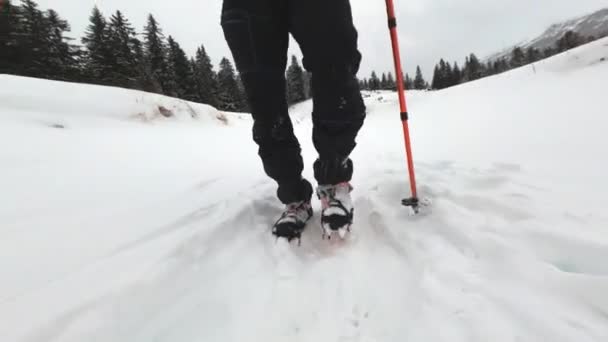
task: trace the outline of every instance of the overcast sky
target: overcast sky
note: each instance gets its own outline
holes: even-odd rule
[[[426,77],[430,78],[433,67],[440,57],[461,63],[467,53],[474,52],[482,57],[542,33],[547,26],[555,22],[586,14],[608,6],[608,0],[395,0],[397,11],[405,72],[413,73],[417,64],[422,66]],[[220,0],[37,0],[42,9],[52,7],[71,23],[74,36],[79,38],[87,24],[88,16],[94,4],[98,5],[104,14],[108,15],[119,9],[128,17],[139,31],[143,28],[148,12],[155,15],[166,35],[172,35],[191,56],[202,42],[216,64],[222,56],[230,56],[219,25]],[[372,69],[379,71],[388,71],[392,69],[390,44],[386,23],[385,1],[381,0],[351,0],[357,28],[360,35],[360,49],[364,57],[360,76],[368,76]],[[296,45],[292,43],[292,53],[300,53]]]

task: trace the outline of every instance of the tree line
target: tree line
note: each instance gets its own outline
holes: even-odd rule
[[[364,78],[359,81],[361,89],[370,91],[383,90],[396,90],[397,86],[397,81],[391,72],[386,73],[382,73],[379,78],[378,74],[373,70],[369,78]],[[415,77],[412,79],[409,74],[406,73],[403,81],[405,89],[411,89],[422,90],[427,89],[430,87],[429,83],[425,80],[422,72],[420,66],[417,65]]]
[[[431,87],[434,89],[442,89],[486,77],[495,75],[545,59],[587,43],[596,40],[594,36],[585,37],[573,31],[567,31],[552,47],[548,47],[542,50],[532,47],[524,48],[520,47],[516,47],[511,51],[510,55],[485,62],[481,62],[474,53],[466,57],[464,66],[461,70],[456,62],[452,65],[443,59],[435,65],[434,75]]]
[[[435,66],[432,80],[429,85],[425,80],[418,66],[415,79],[411,79],[409,75],[405,75],[405,83],[406,89],[443,89],[468,82],[495,75],[545,59],[600,38],[592,36],[586,37],[572,31],[568,31],[552,46],[542,50],[532,47],[525,49],[521,47],[516,47],[512,50],[510,55],[483,63],[473,52],[466,58],[461,68],[456,61],[452,64],[442,58]],[[383,74],[380,79],[374,70],[369,79],[364,79],[360,82],[363,90],[396,90],[396,83],[391,73]]]
[[[173,37],[165,35],[158,21],[150,14],[142,31],[138,32],[120,10],[106,18],[98,7],[94,7],[89,17],[89,23],[79,45],[70,35],[70,24],[53,9],[42,11],[34,0],[23,0],[17,5],[10,0],[0,0],[0,73],[65,81],[87,83],[136,89],[170,96],[214,106],[221,110],[238,111],[249,111],[241,79],[228,58],[222,58],[217,73],[203,44],[199,46],[194,57],[189,57]],[[287,72],[288,90],[286,96],[291,104],[310,97],[309,76],[301,67],[294,56]]]

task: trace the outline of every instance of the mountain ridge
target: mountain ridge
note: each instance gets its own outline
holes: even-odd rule
[[[486,61],[492,61],[509,56],[515,47],[520,47],[524,49],[533,48],[543,50],[550,47],[554,47],[558,40],[564,36],[569,31],[576,32],[585,38],[592,37],[596,39],[602,38],[608,36],[608,7],[607,7],[589,14],[570,19],[550,25],[542,34],[532,39],[523,41],[499,52],[492,54],[485,58]]]

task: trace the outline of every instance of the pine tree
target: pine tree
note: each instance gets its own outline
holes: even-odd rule
[[[189,58],[188,63],[189,67],[192,73],[193,89],[194,90],[193,99],[189,101],[201,103],[202,102],[200,97],[199,86],[200,82],[198,78],[200,73],[199,73],[197,64],[195,58]]]
[[[218,106],[218,101],[217,97],[218,91],[217,76],[213,69],[213,66],[204,46],[201,45],[197,50],[194,65],[194,72],[195,84],[199,101],[206,104],[216,107]]]
[[[38,9],[38,5],[33,0],[23,0],[20,9],[20,32],[18,32],[19,45],[20,45],[19,53],[20,63],[22,67],[20,73],[27,76],[38,77],[45,77],[46,67],[44,59],[48,54],[47,34],[48,30],[45,19],[42,12]]]
[[[382,73],[380,84],[380,89],[385,90],[387,90],[388,89],[387,82],[386,74],[384,73]]]
[[[502,69],[502,60],[506,59],[503,57],[502,57],[493,61],[492,64],[491,73],[494,75],[500,74],[501,73],[505,71],[503,70]]]
[[[534,63],[541,59],[541,53],[538,49],[531,46],[526,51],[526,58],[525,56],[526,63],[531,64],[529,63]]]
[[[169,81],[174,92],[169,95],[189,100],[194,101],[196,96],[195,92],[196,86],[194,83],[194,74],[185,52],[177,42],[169,35],[168,42],[168,57]]]
[[[237,74],[236,79],[237,86],[238,92],[238,109],[236,109],[240,112],[251,112],[250,108],[248,100],[247,102],[247,97],[243,81],[240,74]]]
[[[498,60],[488,61],[487,68],[487,76],[491,76],[499,74],[500,72],[498,69],[498,61],[500,60],[496,59]]]
[[[404,83],[405,89],[408,90],[412,89],[414,83],[411,77],[406,72]]]
[[[504,72],[509,70],[509,64],[506,58],[501,58],[499,62],[499,68],[501,71],[499,72]]]
[[[514,48],[511,55],[511,59],[510,63],[512,68],[517,68],[522,66],[525,65],[526,61],[526,57],[523,51],[520,47],[515,47],[517,48]]]
[[[14,30],[14,24],[11,19],[12,15],[12,7],[9,0],[6,4],[1,0],[0,1],[0,73],[7,73],[10,69],[9,70],[10,60],[9,53],[11,52],[12,48],[10,44],[10,40]]]
[[[484,73],[484,69],[482,65],[476,55],[472,53],[466,59],[464,70],[464,81],[471,81],[479,79],[483,77]]]
[[[555,48],[548,47],[543,50],[543,54],[544,58],[548,58],[553,56],[558,53],[557,49]]]
[[[439,65],[439,89],[443,89],[448,87],[449,85],[449,81],[451,77],[451,70],[448,70],[448,65],[443,58],[442,60],[441,58]]]
[[[494,71],[494,63],[491,61],[487,61],[489,62],[486,62],[484,67],[485,71],[485,77],[488,77],[496,74]]]
[[[584,42],[584,38],[579,34],[573,31],[567,31],[559,40],[556,45],[558,53],[560,53],[582,45]]]
[[[365,77],[363,80],[360,80],[360,89],[363,90],[369,90],[368,88],[369,86],[368,81]]]
[[[78,48],[68,42],[72,39],[65,36],[65,33],[70,31],[70,27],[67,21],[63,20],[54,10],[50,9],[46,13],[45,17],[46,21],[47,33],[46,42],[47,46],[45,50],[46,54],[43,59],[44,64],[47,71],[46,74],[50,78],[62,80],[71,80],[77,77],[77,63],[76,59],[78,54]]]
[[[397,86],[394,78],[391,72],[389,72],[387,76],[387,89],[390,90],[396,90]]]
[[[451,85],[453,86],[457,85],[461,83],[461,78],[462,76],[460,68],[457,62],[454,62],[454,66],[452,70],[452,74]]]
[[[81,38],[86,50],[86,59],[85,63],[87,76],[91,82],[106,84],[110,82],[112,70],[112,52],[109,45],[107,27],[107,23],[99,8],[95,6],[89,19],[90,23],[85,32],[85,36]]]
[[[17,20],[21,17],[20,8],[12,5],[11,0],[6,0],[0,10],[0,73],[19,73],[19,65],[21,49],[20,43],[18,37],[21,30],[19,20]]]
[[[200,102],[198,94],[197,82],[195,78],[195,68],[194,59],[188,60],[188,56],[184,56],[186,61],[186,66],[188,71],[186,84],[185,89],[186,87],[186,93],[183,99],[193,102]]]
[[[110,19],[108,26],[108,45],[112,53],[112,77],[111,81],[114,85],[126,87],[137,87],[137,80],[142,71],[139,68],[138,54],[140,53],[141,44],[137,38],[135,30],[129,22],[119,10]]]
[[[481,64],[479,60],[476,56],[475,54],[471,54],[469,58],[469,78],[471,81],[479,79],[482,77],[482,68]]]
[[[304,72],[297,59],[296,56],[292,56],[291,64],[288,69],[286,77],[287,87],[287,100],[289,105],[294,104],[305,100],[306,98],[304,81]]]
[[[240,108],[241,101],[239,97],[240,93],[234,69],[231,62],[225,57],[220,61],[220,69],[218,73],[218,84],[219,88],[218,101],[219,109],[227,111],[236,111]]]
[[[152,72],[150,64],[145,55],[143,43],[139,40],[133,40],[133,47],[134,55],[136,62],[136,70],[137,76],[135,86],[137,88],[148,92],[159,93],[161,92],[161,86],[158,80],[154,76]]]
[[[375,71],[372,71],[369,81],[369,84],[370,90],[375,91],[380,89],[381,83],[380,85],[380,80],[377,75]]]
[[[417,66],[416,72],[416,76],[414,80],[414,89],[421,90],[427,89],[426,88],[426,86],[427,84],[423,77],[422,72],[420,66]]]
[[[470,63],[469,56],[465,56],[465,61],[461,70],[462,78],[462,83],[465,83],[470,81]]]
[[[453,75],[453,71],[450,63],[449,62],[445,62],[446,67],[445,68],[445,86],[446,88],[450,87],[454,85],[452,82],[454,76]]]
[[[156,91],[165,94],[171,94],[175,93],[174,85],[171,82],[170,74],[167,61],[167,51],[163,33],[156,19],[150,14],[148,17],[148,21],[146,26],[144,29],[145,32],[144,47],[146,61],[149,65],[151,75],[153,80],[158,83],[159,87]]]
[[[305,95],[306,99],[308,99],[312,98],[313,94],[312,93],[312,73],[305,71],[304,74],[304,83]]]
[[[440,71],[439,64],[436,64],[434,69],[432,82],[431,83],[431,88],[437,90],[441,89],[440,86]]]

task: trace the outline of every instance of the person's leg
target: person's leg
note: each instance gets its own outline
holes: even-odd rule
[[[312,195],[312,186],[302,179],[303,162],[299,143],[294,134],[292,124],[288,114],[288,108],[285,95],[286,91],[285,70],[287,61],[288,35],[287,6],[284,0],[224,0],[222,14],[222,25],[225,37],[232,52],[237,68],[241,75],[250,105],[254,121],[253,138],[259,147],[259,151],[266,173],[278,183],[279,187],[277,192],[280,200],[285,204],[309,200]]]
[[[313,140],[320,157],[314,164],[315,177],[320,185],[334,185],[352,180],[353,166],[349,156],[355,147],[355,139],[365,119],[365,108],[356,76],[362,58],[357,47],[358,35],[353,23],[349,0],[305,0],[289,0],[289,30],[300,45],[304,55],[304,67],[312,73],[313,111]]]

